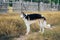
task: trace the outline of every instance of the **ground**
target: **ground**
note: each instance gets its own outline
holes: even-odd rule
[[[47,22],[53,26],[56,27],[51,30],[49,29],[45,29],[45,32],[42,34],[37,31],[39,31],[39,27],[37,23],[32,24],[31,26],[31,30],[30,34],[26,36],[25,34],[26,32],[26,27],[24,22],[20,16],[20,14],[16,13],[12,13],[0,14],[0,36],[1,38],[1,34],[7,35],[8,36],[13,35],[17,35],[18,33],[19,37],[17,38],[12,39],[15,40],[22,40],[20,39],[25,40],[60,40],[60,11],[53,11],[55,12],[51,11],[46,11],[42,12],[24,12],[28,14],[34,13],[38,13],[43,15],[47,18]],[[34,24],[36,24],[35,28],[34,25]]]

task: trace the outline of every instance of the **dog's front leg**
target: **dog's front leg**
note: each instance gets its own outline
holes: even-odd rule
[[[30,31],[30,26],[29,22],[26,22],[26,29],[27,27],[26,32],[27,30],[26,35],[28,35]]]

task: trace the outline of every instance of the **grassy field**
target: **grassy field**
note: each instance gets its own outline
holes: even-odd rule
[[[26,31],[26,27],[24,21],[23,21],[21,17],[20,19],[20,14],[16,13],[8,13],[4,14],[0,14],[0,39],[4,39],[5,40],[7,37],[10,38],[16,37],[21,35],[25,35]],[[37,23],[36,23],[32,24],[31,25],[31,31],[29,35],[28,35],[26,40],[60,40],[60,12],[55,12],[47,11],[49,12],[45,11],[46,12],[40,12],[38,13],[42,14],[47,18],[47,22],[53,26],[57,28],[52,29],[54,30],[46,29],[45,30],[44,34],[39,33],[38,30],[39,32],[39,27]],[[39,12],[25,12],[29,14],[33,13],[37,13]],[[35,28],[34,26],[36,24]],[[10,40],[12,40],[11,38]]]

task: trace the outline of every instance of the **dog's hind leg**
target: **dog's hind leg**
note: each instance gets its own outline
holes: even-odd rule
[[[44,31],[43,20],[39,20],[40,31],[38,32],[44,33]]]
[[[44,28],[46,28],[47,24],[46,20],[44,20],[43,23]]]

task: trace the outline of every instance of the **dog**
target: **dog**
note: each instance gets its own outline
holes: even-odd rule
[[[38,32],[44,33],[44,28],[51,28],[49,23],[47,26],[46,18],[40,14],[26,14],[23,12],[22,11],[20,16],[24,21],[26,25],[27,30],[25,31],[27,31],[26,34],[27,36],[29,34],[30,30],[30,26],[31,24],[36,22],[37,20],[38,22],[39,27],[40,25],[40,31]]]

